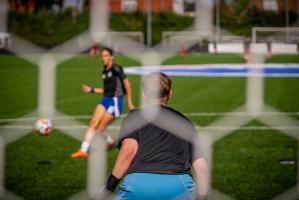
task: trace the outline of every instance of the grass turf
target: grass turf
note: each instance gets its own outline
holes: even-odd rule
[[[274,107],[284,112],[299,112],[299,78],[297,77],[289,78],[291,77],[285,78],[287,77],[278,77],[274,78],[270,77],[272,78],[266,78],[265,83],[265,103]],[[284,99],[283,96],[287,96]],[[297,119],[299,119],[298,117],[297,115]]]
[[[240,130],[230,134],[215,143],[214,142],[213,164],[213,187],[229,195],[235,199],[239,199],[248,200],[252,199],[261,200],[270,199],[290,188],[296,185],[296,178],[297,164],[290,164],[288,165],[281,164],[281,161],[291,161],[297,163],[297,141],[293,138],[291,138],[274,130],[268,129],[270,130]],[[263,125],[256,121],[253,121],[245,126],[260,126]]]
[[[21,139],[14,142],[6,146],[5,179],[5,185],[7,189],[24,198],[25,199],[37,200],[44,199],[65,199],[70,196],[79,192],[85,187],[86,181],[86,159],[66,159],[74,145],[78,145],[79,142],[57,131],[53,131],[50,136],[39,136],[34,132],[30,133]]]
[[[163,64],[169,65],[176,64],[206,64],[213,63],[218,64],[231,63],[243,63],[243,60],[242,55],[234,54],[217,54],[199,53],[190,53],[183,57],[177,56],[175,56],[170,58],[164,61]]]
[[[272,106],[281,111],[286,112],[299,112],[299,77],[272,77],[265,79],[265,103]],[[299,55],[276,55],[271,58],[267,60],[267,63],[299,63]],[[299,119],[299,116],[294,116],[298,119]]]
[[[266,60],[266,63],[299,63],[299,55],[297,54],[293,55],[275,55],[270,58]]]
[[[211,112],[228,112],[240,106],[244,103],[245,99],[245,78],[228,78],[206,77],[173,77],[173,97],[170,101],[169,105],[177,109],[182,112],[188,113]],[[221,116],[211,116],[209,117],[197,117],[192,119],[197,125],[205,126],[219,118]],[[196,89],[196,92],[193,91]]]
[[[199,77],[173,77],[173,89],[174,95],[169,105],[174,107],[183,112],[228,112],[243,104],[245,100],[245,78]],[[184,57],[176,56],[169,58],[162,63],[166,65],[181,64],[200,64],[219,63],[217,64],[226,63],[242,63],[243,59],[240,55],[230,54],[222,54],[190,53]],[[195,117],[191,117],[192,120],[199,125],[205,126],[216,120],[221,116],[207,116],[202,118]],[[196,92],[193,91],[196,87]]]
[[[214,187],[238,199],[250,198],[263,199],[268,199],[292,186],[296,175],[297,161],[293,166],[269,167],[271,163],[277,165],[277,160],[282,159],[296,160],[297,147],[291,139],[273,130],[267,131],[239,131],[230,135],[227,143],[227,136],[214,145],[213,180]],[[85,160],[75,160],[67,159],[74,148],[79,146],[80,141],[76,141],[55,130],[50,137],[38,137],[32,133],[6,146],[5,175],[5,187],[26,199],[64,199],[73,194],[85,189],[86,165]],[[170,105],[183,112],[222,112],[229,111],[244,103],[246,78],[196,78],[174,77],[174,96]],[[101,66],[95,57],[80,55],[58,66],[57,75],[57,91],[56,108],[70,115],[90,115],[101,96],[81,93],[81,84],[85,83],[97,86],[101,86]],[[0,80],[2,84],[0,112],[0,118],[19,117],[31,111],[36,107],[37,92],[37,68],[31,64],[21,59],[11,55],[5,56],[1,55]],[[265,86],[265,99],[267,103],[282,111],[295,112],[299,110],[298,101],[298,78],[267,78]],[[176,57],[164,62],[164,64],[174,64],[174,60],[179,63],[205,63],[213,61],[215,63],[235,63],[242,62],[241,57],[233,55],[221,55],[193,54],[185,57],[183,61],[179,62],[180,58]],[[139,106],[140,76],[128,76],[132,84],[135,104]],[[125,66],[140,64],[122,56],[116,56],[116,62]],[[205,117],[191,119],[199,125],[207,125],[218,117]],[[108,153],[108,170],[110,172],[118,150],[114,149]],[[70,167],[80,178],[73,181],[69,179],[77,179],[76,175],[70,175],[66,173]],[[222,159],[225,153],[236,154],[226,159]],[[28,99],[23,103],[18,104],[13,102],[20,99]],[[248,163],[253,157],[257,159],[255,163]],[[237,159],[240,153],[245,159]],[[229,173],[232,169],[236,170],[234,174]],[[280,177],[284,173],[288,173],[286,177]],[[9,89],[12,84],[16,90]],[[23,154],[27,156],[17,160]],[[242,154],[244,147],[246,154]],[[284,167],[291,167],[291,169],[284,169]],[[251,170],[242,170],[244,167]],[[82,121],[87,124],[87,119]],[[28,83],[26,88],[24,81]],[[262,161],[267,160],[269,164]],[[255,125],[255,122],[248,125]],[[277,147],[277,152],[273,147]]]
[[[18,57],[10,55],[0,55],[0,104],[0,118],[15,118],[20,117],[25,114],[32,111],[36,108],[37,104],[37,90],[38,70],[36,66]]]

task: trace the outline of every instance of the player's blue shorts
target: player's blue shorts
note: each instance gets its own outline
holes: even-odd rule
[[[127,175],[115,195],[113,200],[147,200],[191,200],[195,199],[195,186],[194,182],[192,178],[189,174],[171,175],[167,174],[141,173],[133,173]]]
[[[115,117],[119,117],[123,109],[123,97],[121,96],[115,97],[107,96],[103,96],[99,103],[100,104],[104,106],[106,111],[107,112]]]

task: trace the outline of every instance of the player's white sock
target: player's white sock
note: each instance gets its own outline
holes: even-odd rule
[[[80,150],[85,152],[89,152],[88,151],[90,144],[87,142],[83,142],[81,145],[81,146]]]

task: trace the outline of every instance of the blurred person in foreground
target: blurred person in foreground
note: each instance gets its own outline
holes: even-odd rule
[[[146,76],[142,82],[142,92],[144,99],[147,104],[144,108],[134,110],[129,113],[123,121],[120,131],[118,148],[120,149],[111,174],[106,183],[97,193],[94,199],[109,199],[124,176],[124,180],[120,187],[112,199],[131,200],[168,200],[173,199],[180,200],[207,199],[209,183],[209,173],[207,161],[204,157],[198,140],[196,131],[191,121],[179,112],[167,106],[167,104],[172,95],[172,82],[168,76],[159,72],[155,72]],[[191,173],[192,168],[193,173],[195,181],[193,179]],[[194,186],[197,181],[198,187]]]
[[[246,37],[243,42],[243,50],[244,48],[243,53],[244,63],[247,64],[249,63],[250,59],[250,51],[251,41],[249,37]]]
[[[267,59],[270,59],[272,56],[272,38],[270,37],[268,37],[266,41],[267,53],[267,57],[266,55]]]
[[[101,51],[101,55],[102,63],[104,67],[103,76],[104,88],[95,88],[84,84],[82,87],[84,93],[95,93],[104,94],[103,98],[99,102],[95,109],[85,134],[84,140],[81,145],[80,149],[72,154],[71,155],[72,158],[87,157],[90,144],[96,132],[98,132],[103,136],[107,143],[108,148],[115,143],[113,138],[105,132],[106,127],[116,118],[120,116],[123,108],[123,97],[126,93],[127,97],[128,107],[130,111],[135,108],[132,102],[131,89],[131,85],[129,80],[127,79],[121,66],[113,62],[113,51],[108,48],[103,48]]]

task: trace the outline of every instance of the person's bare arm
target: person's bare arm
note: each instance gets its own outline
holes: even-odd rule
[[[201,199],[207,199],[209,187],[209,170],[208,165],[206,159],[202,158],[199,158],[192,163],[192,166],[195,172],[195,177],[197,185],[198,183],[197,190],[197,199],[203,200]]]
[[[85,84],[83,84],[82,87],[83,92],[86,93],[104,93],[104,89],[102,88],[97,88],[91,87]]]
[[[120,150],[117,156],[112,172],[105,185],[98,190],[94,196],[94,199],[100,200],[104,200],[108,199],[112,196],[115,189],[121,180],[131,164],[137,152],[138,147],[138,143],[135,139],[127,138],[122,141],[122,145]]]
[[[135,156],[138,148],[138,143],[135,139],[127,138],[122,141],[122,145],[115,162],[114,167],[112,171],[112,175],[119,179],[121,179],[124,175],[128,169],[131,164],[131,163]]]
[[[130,81],[126,78],[123,80],[124,87],[126,91],[127,95],[128,109],[131,110],[135,109],[135,107],[132,101],[132,93]]]

